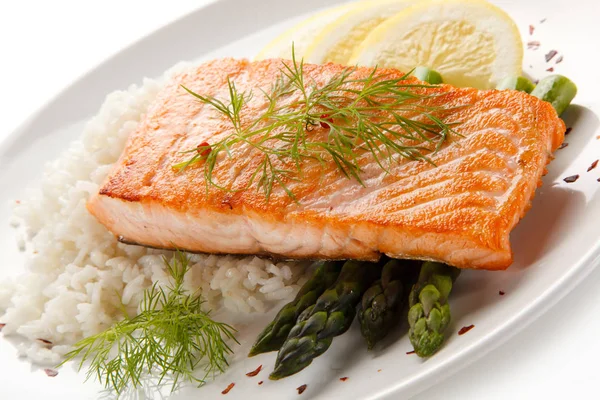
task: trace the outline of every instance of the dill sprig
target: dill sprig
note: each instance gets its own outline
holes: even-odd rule
[[[355,78],[356,67],[347,67],[320,87],[314,82],[306,82],[303,59],[298,63],[292,50],[292,63],[282,62],[280,74],[270,91],[261,91],[268,106],[253,121],[243,121],[242,111],[254,96],[254,92],[238,92],[234,82],[228,79],[229,98],[225,100],[199,94],[182,85],[184,90],[223,115],[231,122],[233,132],[215,143],[202,143],[204,147],[187,151],[193,157],[172,167],[180,172],[190,166],[204,162],[205,184],[227,191],[243,191],[255,184],[257,189],[262,189],[268,202],[274,186],[278,185],[295,201],[294,194],[286,182],[301,180],[303,161],[315,160],[322,165],[332,161],[345,176],[363,185],[360,162],[364,155],[369,155],[387,173],[391,164],[402,159],[419,160],[432,163],[429,154],[438,151],[453,131],[452,126],[435,115],[439,108],[423,105],[417,101],[434,96],[416,93],[413,89],[432,86],[427,84],[405,82],[411,72],[399,78],[389,78],[374,68],[367,77]],[[261,159],[245,187],[235,189],[220,183],[215,179],[215,172],[222,152],[232,157],[231,149],[242,144],[249,146]],[[312,134],[319,129],[327,129],[326,135]],[[407,117],[408,112],[415,116]]]
[[[168,270],[174,281],[164,289],[156,283],[145,291],[138,315],[132,318],[127,316],[102,333],[84,339],[77,343],[61,365],[70,360],[80,357],[79,370],[88,363],[87,379],[95,376],[108,389],[114,390],[118,395],[130,386],[139,387],[146,377],[157,377],[159,386],[172,381],[171,390],[175,390],[180,383],[184,381],[202,385],[208,377],[224,371],[228,365],[227,356],[233,352],[227,343],[228,339],[237,342],[234,336],[235,329],[228,325],[213,320],[208,312],[202,310],[203,301],[199,293],[188,293],[183,287],[184,276],[189,269],[189,261],[183,253],[178,252],[170,263],[165,259]],[[194,371],[197,367],[201,368],[204,374],[202,378],[195,377]]]

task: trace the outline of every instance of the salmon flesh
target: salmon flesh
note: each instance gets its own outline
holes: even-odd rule
[[[177,75],[157,96],[130,137],[120,158],[98,192],[88,201],[88,209],[98,220],[123,241],[152,247],[221,254],[256,254],[288,259],[345,259],[376,260],[383,254],[396,258],[435,260],[458,267],[497,270],[506,268],[513,262],[509,234],[526,212],[553,153],[564,139],[565,126],[551,105],[525,93],[509,90],[481,90],[442,85],[410,89],[421,96],[412,101],[442,110],[444,119],[455,131],[427,161],[396,157],[383,169],[369,150],[360,154],[361,183],[344,175],[334,162],[302,161],[300,172],[284,182],[293,197],[279,185],[273,185],[269,198],[251,182],[264,154],[244,142],[219,155],[212,177],[221,187],[206,184],[206,171],[202,161],[181,171],[172,167],[190,158],[189,151],[204,143],[213,144],[232,134],[234,126],[226,116],[188,93],[182,86],[200,94],[226,100],[228,95],[228,78],[240,92],[254,93],[240,113],[242,126],[258,118],[268,105],[265,95],[279,78],[284,61],[276,59],[253,62],[233,59],[222,59],[208,62]],[[307,91],[324,86],[347,67],[334,64],[316,65],[305,64],[303,74]],[[376,76],[406,79],[405,83],[420,84],[418,80],[393,69],[374,70]],[[306,134],[326,136],[330,127],[326,124],[307,126]],[[366,78],[374,69],[361,67],[352,71],[352,78]],[[299,91],[289,93],[285,101],[296,101],[300,95]],[[406,110],[406,118],[421,118],[414,111]]]

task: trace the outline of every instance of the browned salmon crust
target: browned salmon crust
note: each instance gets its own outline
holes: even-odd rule
[[[224,59],[208,62],[173,79],[156,98],[129,139],[123,154],[97,195],[89,199],[88,210],[111,231],[128,241],[150,246],[209,253],[274,255],[288,258],[377,260],[383,253],[391,257],[441,261],[462,268],[505,269],[513,262],[508,235],[526,211],[553,152],[563,142],[565,127],[550,104],[521,92],[456,88],[448,85],[414,90],[438,96],[422,101],[449,109],[446,122],[460,122],[455,129],[461,136],[453,136],[441,150],[430,157],[435,164],[401,159],[386,174],[367,153],[361,162],[365,186],[345,177],[333,163],[322,168],[305,163],[301,180],[287,182],[297,199],[296,203],[279,187],[275,186],[268,203],[262,191],[252,190],[229,192],[206,186],[203,166],[191,167],[179,174],[171,167],[190,156],[181,153],[204,142],[213,143],[231,133],[232,126],[225,118],[184,91],[180,84],[202,94],[226,98],[228,77],[234,81],[239,91],[263,89],[268,90],[279,75],[282,60],[251,61]],[[229,157],[220,157],[214,178],[238,188],[248,183],[261,155],[239,145]],[[321,86],[345,67],[333,64],[304,66],[306,79]],[[265,108],[265,99],[255,95],[243,112],[243,121],[251,121]],[[393,70],[381,70],[377,73],[400,79],[403,73]],[[364,77],[373,71],[369,68],[358,68],[356,77]]]

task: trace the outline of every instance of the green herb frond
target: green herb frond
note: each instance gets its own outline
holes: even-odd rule
[[[172,282],[165,288],[156,283],[146,290],[137,316],[125,318],[103,332],[84,339],[77,343],[61,365],[70,360],[79,359],[79,370],[88,365],[87,379],[95,376],[105,387],[119,394],[130,386],[137,387],[141,386],[143,380],[150,376],[158,378],[158,385],[170,382],[174,391],[182,381],[202,385],[208,377],[224,371],[228,365],[227,356],[233,352],[227,342],[237,342],[234,336],[235,329],[229,325],[212,320],[209,312],[203,311],[203,301],[199,293],[190,293],[183,287],[184,277],[189,269],[188,259],[183,253],[177,252],[170,263],[165,260]],[[198,368],[202,370],[201,377],[197,377],[194,371]]]
[[[306,80],[303,60],[297,61],[292,50],[292,63],[283,62],[278,77],[269,92],[261,90],[267,105],[259,116],[251,121],[242,121],[241,112],[252,97],[252,93],[239,93],[232,81],[228,81],[229,99],[225,101],[198,94],[184,87],[185,90],[229,119],[233,128],[231,134],[210,146],[210,154],[204,156],[196,152],[190,159],[172,166],[179,173],[194,164],[204,163],[204,172],[207,189],[211,186],[227,191],[244,191],[256,184],[256,189],[263,191],[268,202],[275,186],[280,186],[293,200],[297,200],[287,183],[302,179],[302,163],[307,160],[317,160],[322,166],[332,161],[346,177],[355,180],[362,185],[360,161],[364,155],[370,155],[382,170],[389,172],[389,167],[401,159],[418,160],[433,163],[428,155],[440,150],[450,134],[456,134],[452,124],[445,123],[436,113],[440,108],[424,105],[417,101],[436,96],[417,93],[414,89],[432,87],[426,84],[406,82],[410,73],[394,79],[374,68],[367,77],[355,77],[356,67],[345,68],[322,86]],[[256,151],[260,160],[245,187],[235,189],[218,183],[215,177],[218,157],[224,152],[231,156],[229,150],[239,144],[246,144]],[[327,126],[329,131],[325,138],[310,133],[321,126]]]

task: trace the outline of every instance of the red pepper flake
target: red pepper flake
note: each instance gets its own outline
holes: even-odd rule
[[[533,35],[535,28],[533,25],[529,25],[529,34],[532,35]]]
[[[579,178],[579,175],[577,174],[575,175],[569,176],[563,179],[565,183],[572,183],[576,182]]]
[[[551,72],[555,71],[554,70],[554,68],[552,67],[550,67],[546,69],[546,71]]]
[[[547,62],[549,62],[558,52],[555,50],[550,50],[545,56],[546,63]]]
[[[462,328],[458,331],[458,335],[462,335],[466,333],[475,327],[474,326],[472,323],[472,325],[466,326]]]
[[[197,151],[202,157],[206,158],[211,152],[211,147],[209,143],[205,141],[206,142],[203,142],[197,146]]]
[[[557,59],[555,63],[556,64],[558,64],[562,62],[563,61],[563,57],[561,54]]]
[[[230,383],[221,393],[224,395],[229,393],[229,392],[235,385],[235,383]]]
[[[600,182],[600,178],[598,178],[597,181]]]
[[[541,45],[539,41],[529,41],[527,44],[528,49],[535,50],[537,50],[540,46]]]
[[[569,145],[567,142],[564,142],[559,146],[558,150],[563,149]]]
[[[588,166],[587,172],[589,172],[597,167],[598,164],[600,160],[595,160],[590,166],[589,168]]]
[[[324,114],[320,116],[320,119],[322,119],[329,122],[329,123],[333,123],[333,118],[330,117],[329,114]],[[330,127],[330,126],[327,122],[321,121],[320,124],[321,127],[325,129],[329,129]]]
[[[382,370],[383,369],[378,369],[377,373],[378,372],[381,372]]]
[[[565,132],[565,135],[567,135],[572,131],[572,127],[568,127]]]
[[[344,382],[349,379],[347,378],[349,377],[342,377],[338,379],[341,381]]]
[[[600,135],[596,136],[596,139],[599,140],[600,140]]]
[[[0,333],[2,330],[6,325],[5,323],[0,323]]]
[[[44,369],[44,371],[48,377],[56,377],[58,375],[58,371],[51,369]]]
[[[303,393],[306,390],[307,386],[308,385],[304,384],[300,386],[297,389],[299,395]]]
[[[41,342],[43,344],[48,346],[52,346],[53,343],[51,341],[41,338],[37,338],[37,341]]]
[[[246,376],[250,377],[254,377],[255,376],[259,374],[262,368],[262,365],[258,365],[260,366],[254,370],[250,372],[246,373]]]
[[[537,80],[534,80],[534,83],[537,85],[539,83],[539,79],[535,79]]]
[[[504,296],[505,294],[505,292],[500,290],[499,293],[500,296]]]
[[[17,204],[21,204],[21,201],[19,200],[15,200],[16,205]]]
[[[259,381],[258,384],[258,385],[262,385],[263,383],[263,381]]]
[[[411,350],[413,351],[406,352],[407,355],[415,354],[415,350]]]

